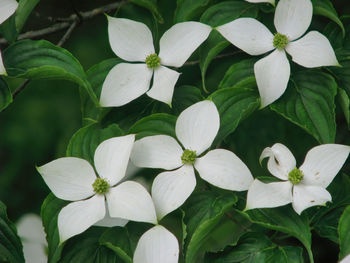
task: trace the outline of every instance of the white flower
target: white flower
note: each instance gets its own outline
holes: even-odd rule
[[[198,22],[185,22],[176,24],[166,31],[160,40],[160,50],[158,56],[155,52],[151,30],[145,24],[127,19],[108,17],[108,29],[110,45],[115,54],[124,60],[131,62],[143,62],[134,64],[128,63],[121,63],[112,68],[108,74],[103,84],[100,100],[101,105],[105,107],[116,106],[121,106],[126,104],[147,92],[148,96],[164,103],[171,104],[174,87],[179,77],[179,73],[164,66],[181,67],[194,51],[208,36],[211,30],[211,27]],[[153,83],[151,89],[148,91],[151,81],[153,75]]]
[[[1,24],[14,13],[18,6],[18,2],[14,0],[0,0],[0,24]],[[0,50],[0,75],[6,75],[6,70],[4,66],[1,52]]]
[[[282,180],[281,182],[276,182],[265,184],[256,179],[249,188],[248,192],[246,209],[263,208],[282,206],[292,202],[293,209],[299,214],[304,210],[312,206],[322,205],[331,200],[331,196],[325,188],[330,184],[341,168],[349,155],[350,147],[348,146],[336,144],[326,144],[317,146],[311,149],[307,154],[304,162],[299,169],[296,166],[296,161],[293,155],[287,147],[281,144],[277,143],[270,148],[265,148],[260,157],[260,161],[268,156],[268,170],[276,177]]]
[[[219,129],[220,122],[218,110],[213,102],[206,100],[195,104],[189,107],[180,114],[176,123],[176,135],[183,147],[172,137],[164,135],[158,135],[146,137],[136,141],[131,155],[131,159],[135,166],[153,168],[162,168],[167,170],[180,169],[161,173],[155,178],[152,187],[152,195],[156,208],[158,218],[160,219],[167,214],[181,206],[193,191],[196,185],[196,180],[194,168],[198,171],[200,177],[206,181],[218,187],[229,190],[240,191],[247,190],[253,179],[249,170],[243,162],[233,153],[227,150],[221,149],[211,150],[202,157],[198,157],[210,147]]]
[[[274,49],[272,53],[256,62],[254,66],[254,70],[258,88],[261,98],[261,107],[265,107],[279,98],[284,92],[287,87],[290,75],[290,66],[285,52],[291,55],[293,61],[302,66],[309,68],[324,66],[334,66],[339,65],[334,52],[327,38],[317,31],[311,31],[301,38],[311,23],[312,15],[312,4],[310,0],[280,0],[277,5],[275,12],[274,22],[277,32],[274,36],[268,28],[258,21],[252,18],[240,18],[219,27],[217,29],[224,37],[239,48],[251,55],[261,55]]]
[[[83,232],[93,224],[101,226],[123,226],[128,222],[124,219],[154,223],[158,222],[153,207],[147,207],[144,203],[149,195],[145,188],[138,183],[130,181],[126,181],[115,186],[124,177],[130,154],[134,141],[134,135],[128,135],[114,138],[103,141],[97,148],[95,152],[94,159],[95,168],[100,177],[97,177],[92,166],[86,160],[73,157],[60,158],[38,168],[40,174],[53,193],[59,198],[65,200],[74,201],[63,208],[58,215],[58,226],[61,243],[73,236]]]
[[[26,263],[47,263],[47,256],[45,250],[47,247],[47,243],[45,238],[45,234],[41,219],[38,215],[34,214],[24,214],[19,220],[16,224],[17,228],[18,235],[21,239],[23,247],[24,258]]]

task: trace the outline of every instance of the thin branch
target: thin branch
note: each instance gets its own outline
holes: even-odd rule
[[[87,20],[95,17],[95,16],[109,12],[118,8],[126,2],[124,1],[120,2],[114,3],[107,5],[88,11],[84,12],[80,12],[80,18],[77,14],[73,14],[66,18],[55,19],[58,21],[65,21],[63,22],[59,22],[42,29],[31,31],[26,32],[18,36],[18,40],[30,38],[31,39],[40,37],[60,31],[70,27],[73,23],[80,20]],[[6,44],[7,40],[3,38],[0,39],[0,44]]]
[[[66,32],[60,40],[57,45],[58,46],[60,47],[69,39],[75,28],[78,24],[78,21],[74,21],[70,26]]]
[[[30,81],[29,79],[25,80],[20,86],[21,87],[19,87],[14,91],[12,95],[13,99],[23,90],[24,90],[24,89]]]

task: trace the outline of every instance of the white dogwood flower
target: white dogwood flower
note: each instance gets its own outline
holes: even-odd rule
[[[268,161],[267,166],[272,175],[282,180],[281,182],[263,183],[256,179],[249,188],[248,192],[246,209],[263,208],[277,207],[291,203],[295,211],[299,214],[304,210],[310,207],[318,205],[322,205],[331,200],[331,195],[326,189],[340,170],[349,155],[350,147],[348,146],[336,144],[326,144],[317,146],[311,149],[306,155],[304,163],[298,168],[296,168],[296,161],[293,155],[287,147],[280,143],[276,143],[270,148],[268,147],[264,149],[260,157],[260,161],[268,156]]]
[[[218,132],[220,124],[220,119],[219,114],[215,105],[212,101],[206,100],[197,103],[184,110],[179,116],[176,123],[176,135],[182,146],[172,137],[165,135],[158,135],[146,137],[136,141],[131,155],[131,159],[135,166],[153,168],[162,168],[168,170],[174,170],[161,173],[154,179],[152,187],[152,195],[156,208],[158,218],[162,218],[167,214],[181,206],[193,191],[196,185],[196,180],[194,168],[198,171],[200,177],[211,184],[224,189],[238,191],[242,191],[247,190],[253,179],[252,175],[247,167],[235,154],[230,151],[222,149],[214,149],[201,156],[211,145]]]
[[[154,99],[171,105],[174,87],[180,74],[166,66],[181,67],[202,42],[206,40],[211,30],[210,26],[197,22],[185,22],[176,24],[166,31],[160,40],[160,49],[158,54],[155,53],[155,49],[153,43],[152,33],[145,24],[127,19],[108,17],[108,31],[110,44],[112,49],[116,55],[124,60],[131,62],[143,62],[134,64],[128,63],[121,63],[112,68],[108,74],[103,84],[101,93],[100,102],[102,106],[107,107],[124,105],[137,98],[147,92],[148,96]],[[153,75],[153,81],[151,89],[149,89],[152,78]]]
[[[0,25],[14,13],[18,6],[18,2],[14,0],[0,0]],[[3,62],[1,51],[0,52],[0,75],[6,75],[6,70],[4,65]]]
[[[334,66],[339,65],[332,47],[330,43],[326,37],[317,31],[311,31],[301,38],[311,23],[312,17],[312,4],[310,0],[280,0],[277,5],[274,18],[274,24],[277,32],[274,36],[264,24],[252,18],[240,18],[219,27],[217,29],[227,40],[250,55],[261,55],[274,49],[272,53],[256,62],[254,66],[255,76],[261,99],[261,107],[264,107],[272,103],[280,97],[286,90],[290,75],[290,65],[287,57],[286,52],[291,55],[293,61],[302,66],[309,68],[324,66]]]
[[[126,181],[118,184],[125,175],[130,155],[134,142],[134,135],[126,135],[128,136],[115,137],[104,141],[97,147],[94,157],[94,164],[99,177],[97,177],[92,166],[86,160],[73,157],[60,158],[38,168],[39,173],[41,174],[45,182],[57,197],[64,200],[75,201],[62,208],[58,216],[58,226],[61,243],[73,236],[83,232],[92,225],[107,226],[124,226],[127,222],[125,219],[137,221],[156,223],[157,221],[153,206],[147,208],[147,198],[149,195],[146,189],[138,183],[131,181]]]

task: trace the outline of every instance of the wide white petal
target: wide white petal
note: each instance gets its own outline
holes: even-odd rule
[[[164,33],[160,40],[160,49],[159,56],[161,60],[161,64],[168,66],[181,67],[196,49],[200,46],[202,42],[206,40],[209,35],[211,31],[211,27],[207,25],[203,24],[199,22],[189,22],[177,23]]]
[[[176,237],[162,226],[159,225],[152,228],[143,234],[137,244],[134,255],[133,260],[134,263],[178,263],[179,253],[179,245]]]
[[[311,22],[313,9],[312,4],[310,0],[280,0],[277,5],[275,12],[274,23],[276,28],[278,32],[287,36],[290,40],[294,40],[298,38],[304,34],[309,26]]]
[[[61,243],[74,236],[83,232],[91,226],[100,220],[104,218],[106,209],[105,204],[104,195],[96,195],[91,198],[86,200],[74,202],[69,204],[63,208],[60,212],[58,216],[58,226],[60,239],[60,243]]]
[[[146,57],[151,54],[155,53],[153,42],[152,34],[148,27],[145,24],[128,19],[122,18],[116,18],[107,16],[108,20],[108,31],[110,44],[112,49],[117,56],[125,60],[130,61],[145,61]]]
[[[305,67],[310,68],[325,66],[334,66],[339,65],[333,49],[329,41],[325,36],[320,33],[316,31],[311,31],[300,39],[289,43],[286,47],[286,51],[292,56],[292,60],[300,65]]]
[[[2,23],[14,13],[18,6],[18,2],[14,0],[0,0],[0,24]]]
[[[296,166],[296,161],[293,155],[289,149],[284,145],[279,143],[275,143],[271,148],[269,147],[265,148],[262,153],[260,157],[260,163],[264,158],[269,157],[267,167],[271,174],[278,178],[283,180],[287,180],[289,172],[295,168]]]
[[[247,190],[253,181],[253,178],[248,168],[235,154],[230,151],[222,149],[216,149],[210,151],[202,157],[197,159],[194,165],[198,172],[201,178],[210,183],[218,187],[229,190],[236,191],[242,191]]]
[[[183,151],[181,147],[177,141],[173,138],[169,136],[165,135],[157,135],[153,136],[148,136],[136,141],[133,148],[131,155],[131,160],[135,165],[139,167],[156,168],[160,168],[170,170],[180,167],[182,164],[181,158]]]
[[[326,188],[330,184],[341,168],[345,162],[350,152],[350,146],[343,145],[337,144],[323,144],[325,145],[320,145],[313,148],[306,154],[305,160],[300,169],[304,174],[303,183],[308,185],[312,185],[319,186]]]
[[[94,161],[97,172],[101,178],[107,179],[110,185],[112,186],[119,182],[125,175],[126,169],[127,168],[131,152],[135,139],[135,135],[131,134],[126,136],[116,137],[103,141],[96,149],[94,157]]]
[[[275,5],[275,0],[245,0],[245,1],[253,3],[272,3],[270,4]]]
[[[38,215],[30,213],[31,214],[26,214],[20,218],[18,222],[16,223],[17,231],[18,235],[21,239],[26,240],[29,242],[45,245],[46,243],[45,234],[41,219]]]
[[[110,227],[121,226],[121,227],[125,226],[128,222],[128,220],[120,218],[112,217],[110,216],[108,208],[108,204],[106,204],[106,210],[105,217],[99,221],[94,224],[96,226],[106,227]]]
[[[112,217],[116,217],[130,220],[140,222],[146,222],[154,224],[157,224],[157,219],[154,205],[152,199],[150,195],[144,187],[140,184],[136,182],[131,181],[127,181],[115,187],[110,189],[106,196],[109,212]]]
[[[261,99],[261,107],[264,107],[272,103],[280,97],[284,92],[286,90],[290,75],[290,65],[284,50],[277,50],[277,48],[274,52],[256,62],[254,66],[254,71]]]
[[[275,182],[266,184],[256,179],[255,179],[251,185],[248,190],[247,199],[246,209],[263,208],[269,208],[281,206],[288,204],[292,201],[292,185],[289,181],[283,182]]]
[[[302,211],[310,207],[319,205],[323,205],[327,202],[332,200],[330,193],[324,188],[319,186],[309,186],[302,184],[298,184],[294,186],[293,191],[293,199],[292,204],[295,211],[300,215]]]
[[[251,55],[258,55],[263,54],[274,49],[273,44],[273,35],[266,26],[257,20],[252,18],[238,18],[238,19],[223,25],[216,28],[225,38],[233,44],[247,53]]]
[[[220,117],[217,109],[215,105],[212,101],[206,100],[194,104],[189,107],[182,112],[179,116],[176,123],[176,133],[177,137],[185,148],[191,150],[196,151],[197,156],[210,147],[216,136],[219,129],[220,123]]]
[[[174,171],[166,172],[161,173],[154,179],[152,187],[152,195],[156,209],[157,215],[159,220],[169,213],[173,211],[182,205],[191,194],[196,186],[196,180],[193,168],[191,165],[184,165],[184,166]]]
[[[78,158],[72,157],[65,157],[54,160],[42,166],[37,168],[39,173],[41,174],[45,182],[53,193],[57,197],[64,200],[74,201],[84,199],[94,194],[92,185],[97,178],[94,171],[93,167],[86,160]]]
[[[22,240],[23,250],[24,258],[26,263],[46,263],[48,262],[47,253],[47,249],[45,245],[31,242],[25,241],[27,240]]]
[[[153,84],[152,87],[146,94],[150,97],[154,99],[165,103],[169,105],[171,105],[172,101],[173,93],[175,85],[180,75],[180,73],[163,66],[161,66],[154,70]]]
[[[7,75],[6,69],[3,63],[2,54],[0,49],[0,75]]]
[[[103,84],[101,93],[100,102],[101,106],[106,107],[117,107],[122,106],[137,98],[143,94],[149,89],[150,83],[152,77],[153,71],[147,68],[146,64],[135,64],[121,63],[114,66],[108,74]]]

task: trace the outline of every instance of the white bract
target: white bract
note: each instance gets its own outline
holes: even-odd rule
[[[18,6],[18,2],[14,0],[0,0],[0,25],[14,13]],[[1,51],[0,52],[0,75],[6,75],[6,70],[4,65],[3,62]]]
[[[108,31],[110,44],[112,49],[116,55],[124,60],[131,62],[143,62],[134,64],[128,63],[121,63],[112,68],[108,74],[103,84],[101,93],[100,102],[102,106],[107,107],[124,105],[137,98],[146,92],[149,97],[171,105],[174,87],[179,77],[179,73],[165,66],[181,67],[202,42],[206,40],[211,30],[210,26],[197,22],[185,22],[176,24],[166,31],[160,40],[160,49],[159,54],[155,54],[155,49],[153,43],[152,33],[145,24],[127,19],[108,17]],[[152,78],[153,75],[153,83],[151,89],[149,89]]]
[[[290,75],[290,65],[287,57],[286,52],[291,55],[293,61],[302,66],[309,68],[324,66],[334,66],[339,65],[335,55],[334,51],[327,38],[317,31],[311,31],[301,38],[311,23],[312,17],[312,4],[310,0],[280,0],[277,5],[275,12],[274,23],[277,32],[274,36],[264,24],[252,18],[240,18],[219,27],[217,29],[227,40],[250,55],[261,55],[274,49],[272,53],[256,62],[254,66],[255,76],[261,99],[261,107],[264,107],[272,103],[280,97],[286,90]]]
[[[124,226],[128,220],[141,221],[156,223],[157,221],[153,206],[147,208],[147,200],[151,198],[145,188],[138,183],[131,181],[126,181],[117,185],[125,175],[125,173],[134,141],[134,135],[126,135],[128,136],[115,137],[104,141],[97,147],[94,157],[94,162],[96,170],[100,177],[97,177],[92,166],[86,160],[73,157],[60,158],[38,168],[39,173],[41,174],[45,182],[57,197],[64,200],[74,201],[63,208],[58,215],[58,226],[61,243],[73,236],[83,232],[92,225],[105,226]]]
[[[339,262],[340,263],[350,263],[350,254],[348,255]]]
[[[268,161],[267,166],[272,175],[282,180],[281,182],[275,182],[266,184],[256,179],[249,188],[248,192],[246,209],[263,208],[282,206],[292,202],[293,209],[299,214],[304,210],[310,207],[318,205],[322,205],[331,200],[331,196],[326,189],[340,170],[349,155],[350,147],[348,146],[336,144],[326,144],[317,146],[313,148],[307,153],[304,163],[298,168],[296,168],[296,161],[293,155],[287,147],[280,143],[276,143],[270,148],[265,148],[261,154],[260,161],[268,156]]]
[[[47,247],[47,243],[45,238],[45,234],[41,219],[38,215],[34,214],[27,214],[22,216],[16,224],[17,230],[18,235],[21,239],[23,247],[23,252],[26,263],[47,263],[47,256],[45,252]]]
[[[211,184],[224,189],[238,191],[242,191],[247,190],[253,179],[252,175],[246,165],[233,153],[227,150],[221,149],[211,150],[202,157],[198,157],[210,147],[219,129],[220,123],[219,114],[215,105],[212,101],[206,100],[195,104],[184,110],[179,116],[176,123],[176,135],[182,146],[172,137],[165,135],[158,135],[146,137],[136,141],[131,155],[131,159],[135,166],[153,168],[162,168],[168,170],[174,170],[161,173],[155,178],[152,187],[152,195],[156,208],[158,218],[160,219],[167,214],[181,206],[193,191],[196,185],[196,180],[194,168],[198,171],[200,177]]]

